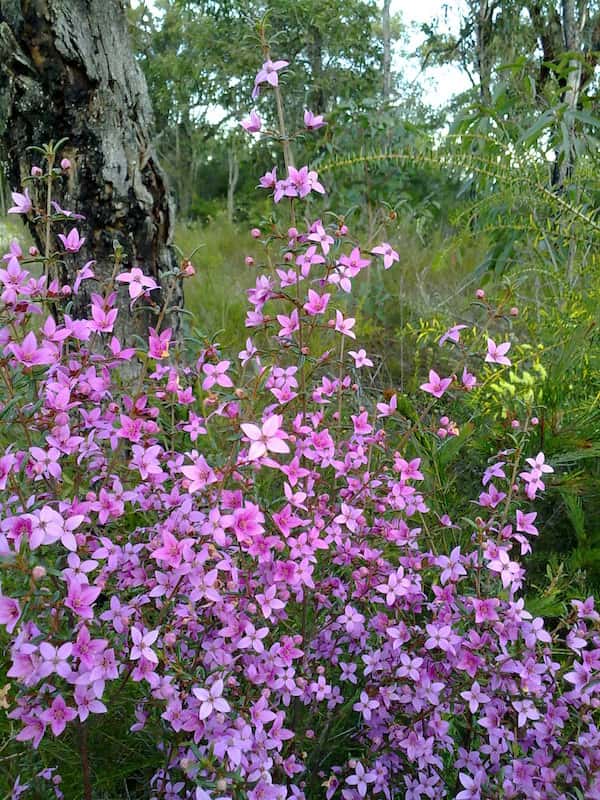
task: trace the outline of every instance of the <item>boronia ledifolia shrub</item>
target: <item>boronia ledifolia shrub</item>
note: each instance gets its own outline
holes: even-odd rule
[[[275,221],[251,232],[264,246],[262,260],[246,259],[258,275],[249,296],[247,347],[236,356],[207,345],[186,362],[164,321],[170,282],[195,272],[188,260],[158,288],[152,277],[116,258],[112,283],[101,285],[91,263],[78,263],[85,223],[55,203],[36,208],[28,188],[14,193],[12,213],[36,216],[48,225],[50,251],[24,253],[15,240],[3,260],[0,363],[3,442],[0,470],[1,627],[5,682],[1,697],[21,752],[11,796],[61,796],[60,763],[47,763],[58,739],[81,759],[80,797],[95,795],[95,754],[87,739],[90,724],[107,726],[125,715],[130,734],[156,746],[154,760],[137,774],[144,797],[248,800],[396,798],[453,798],[463,800],[600,798],[599,619],[593,599],[573,603],[565,619],[549,626],[528,612],[523,599],[524,557],[538,533],[533,505],[554,470],[528,443],[536,409],[513,421],[503,450],[491,458],[470,516],[453,520],[439,508],[428,471],[430,449],[446,446],[461,426],[447,416],[447,403],[510,364],[510,339],[491,305],[489,330],[453,326],[441,339],[438,353],[457,359],[451,375],[439,366],[426,374],[413,413],[402,411],[397,393],[374,397],[378,361],[356,342],[351,290],[362,272],[405,268],[392,244],[362,249],[340,216],[312,212],[325,190],[315,170],[293,164],[293,137],[287,133],[280,84],[288,62],[272,60],[265,46],[265,62],[256,77],[253,99],[274,101],[279,129],[265,132],[257,111],[241,124],[282,144],[283,163],[260,178],[260,188],[273,194]],[[150,302],[159,310],[145,347],[117,339],[116,318]],[[49,145],[29,178],[40,197],[75,164],[54,165],[56,153]],[[92,285],[89,316],[73,319],[68,301]],[[303,135],[313,135],[326,121],[307,110]],[[71,285],[61,285],[55,270],[63,263],[77,276]],[[27,269],[34,262],[45,265],[40,278]]]

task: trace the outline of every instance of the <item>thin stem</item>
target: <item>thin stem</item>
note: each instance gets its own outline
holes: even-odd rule
[[[293,156],[292,154],[290,140],[287,134],[281,92],[279,86],[275,86],[274,90],[276,101],[279,125],[279,131],[282,143],[285,166],[286,166],[286,171],[289,171],[290,166],[293,166]]]
[[[83,796],[84,800],[92,800],[93,796],[89,758],[88,746],[87,727],[85,722],[79,725],[79,739],[81,763],[82,768]]]
[[[49,153],[47,156],[48,167],[47,184],[46,209],[45,240],[45,250],[44,255],[45,259],[48,259],[50,252],[51,226],[51,212],[52,208],[51,204],[52,198],[52,174],[55,158],[54,153]]]

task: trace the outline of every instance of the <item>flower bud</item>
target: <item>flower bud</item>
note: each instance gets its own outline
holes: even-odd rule
[[[261,236],[261,232],[260,229],[256,228],[252,228],[250,232],[252,237],[256,239],[257,239]]]
[[[539,419],[535,416],[531,418],[531,425],[533,426],[537,426],[539,423]]]
[[[46,568],[42,565],[35,565],[32,570],[32,577],[35,582],[42,580],[47,574]]]
[[[287,234],[290,239],[294,239],[298,237],[298,230],[294,227],[290,227],[287,232]]]
[[[512,307],[510,310],[510,315],[514,317],[517,317],[519,313],[519,309],[516,307]]]
[[[69,170],[71,167],[71,163],[69,159],[65,158],[63,158],[60,163],[61,168],[65,171]]]
[[[31,176],[34,177],[38,177],[42,176],[43,172],[41,168],[38,166],[32,166],[31,171]]]
[[[30,256],[35,257],[39,255],[39,251],[36,246],[31,246],[28,251]]]
[[[70,296],[72,292],[71,286],[67,285],[63,285],[61,288],[61,294],[64,296]]]
[[[293,254],[290,252],[286,252],[283,257],[284,261],[284,262],[289,263],[293,260]]]
[[[512,420],[511,423],[511,427],[514,429],[516,429],[520,427],[520,422],[517,420]]]
[[[245,259],[245,264],[248,266],[252,266],[255,262],[254,263],[254,258],[250,256],[246,256]]]
[[[346,235],[348,232],[348,227],[344,224],[342,224],[339,229],[339,234],[342,236]]]
[[[475,294],[476,298],[482,300],[485,298],[485,293],[483,289],[477,289],[476,293]]]

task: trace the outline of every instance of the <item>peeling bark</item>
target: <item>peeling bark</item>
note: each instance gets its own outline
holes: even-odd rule
[[[117,241],[127,255],[129,266],[138,266],[160,283],[164,272],[177,269],[177,259],[172,245],[173,213],[165,178],[151,145],[152,111],[145,80],[133,57],[128,34],[125,7],[119,0],[0,0],[0,132],[9,183],[13,189],[18,188],[40,156],[26,148],[68,137],[60,156],[68,157],[73,165],[67,180],[56,182],[58,204],[87,216],[80,226],[87,241],[64,277],[72,281],[74,271],[88,260],[96,260],[96,275],[102,280],[110,277],[113,267],[113,242]],[[146,338],[148,324],[153,324],[154,314],[147,310],[120,314],[119,334],[130,342],[135,334]],[[29,223],[35,240],[42,250],[44,235],[41,224]],[[177,282],[171,305],[181,305],[183,291]],[[178,330],[177,313],[166,313],[165,322]],[[89,298],[80,294],[75,311],[81,313]],[[89,294],[94,282],[81,284]],[[123,305],[128,301],[123,289]]]

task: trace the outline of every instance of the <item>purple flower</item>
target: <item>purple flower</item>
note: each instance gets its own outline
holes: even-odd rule
[[[31,211],[33,207],[28,188],[27,187],[23,193],[15,192],[11,192],[12,201],[15,205],[8,209],[8,214],[27,214]]]

